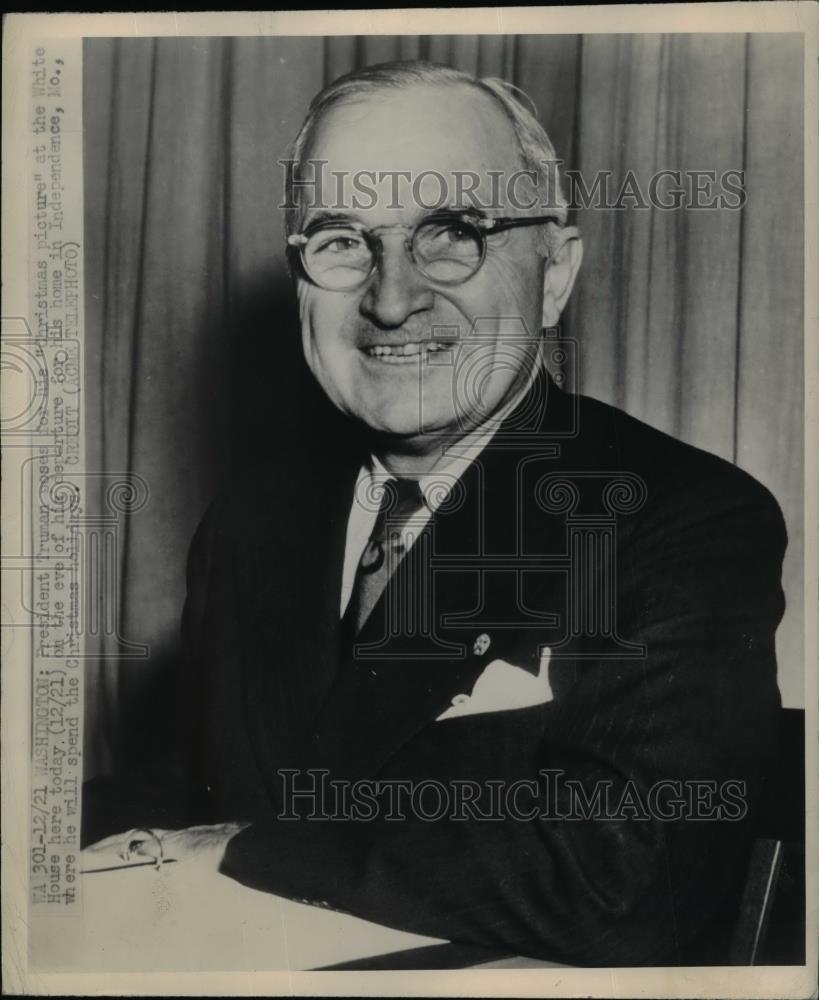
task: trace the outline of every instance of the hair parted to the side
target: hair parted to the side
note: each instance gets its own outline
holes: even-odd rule
[[[387,89],[402,89],[416,85],[438,86],[467,85],[489,96],[496,101],[508,118],[516,136],[523,168],[535,175],[538,200],[544,211],[552,211],[565,224],[569,207],[561,189],[557,157],[549,136],[538,120],[534,103],[522,90],[499,78],[479,78],[445,65],[423,61],[398,61],[371,65],[339,77],[315,96],[299,131],[288,152],[289,168],[286,173],[285,202],[285,222],[288,235],[298,230],[302,215],[302,207],[294,192],[293,180],[298,176],[319,121],[331,108],[344,102]],[[553,226],[544,226],[540,249],[548,254],[552,246]],[[521,97],[532,106],[527,107]]]

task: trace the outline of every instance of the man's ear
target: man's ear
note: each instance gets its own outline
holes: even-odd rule
[[[577,230],[573,227],[568,227],[562,231],[563,240],[556,252],[551,255],[546,263],[544,274],[544,284],[542,322],[543,328],[556,327],[571,292],[583,258],[583,250],[582,241]]]

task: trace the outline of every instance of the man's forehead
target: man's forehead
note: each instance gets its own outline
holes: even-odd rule
[[[489,170],[516,170],[521,166],[513,127],[503,110],[491,96],[467,85],[419,84],[402,89],[384,88],[346,100],[326,112],[317,125],[307,156],[317,160],[327,160],[327,170],[354,171],[408,171],[414,175],[427,171],[472,171],[485,174]]]

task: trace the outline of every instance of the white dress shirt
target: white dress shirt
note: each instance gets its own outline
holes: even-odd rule
[[[429,473],[420,476],[418,480],[425,504],[418,513],[412,516],[402,530],[401,541],[408,550],[438,508],[446,499],[454,485],[487,445],[504,420],[521,401],[529,390],[540,366],[534,365],[526,384],[485,423],[477,427],[451,447],[456,454]],[[397,477],[389,472],[374,454],[360,470],[348,521],[339,613],[343,616],[350,599],[360,558],[369,540],[377,518],[380,504],[370,499],[379,495],[378,485]]]

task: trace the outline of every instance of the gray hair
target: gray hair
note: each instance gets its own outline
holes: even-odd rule
[[[499,78],[479,78],[448,66],[424,61],[402,61],[371,65],[339,77],[314,97],[299,132],[289,149],[285,186],[285,220],[287,235],[297,231],[303,210],[294,193],[294,182],[321,117],[333,107],[345,101],[386,89],[403,89],[413,85],[467,85],[491,97],[505,114],[515,133],[523,166],[534,178],[539,201],[565,225],[568,212],[568,204],[562,192],[555,150],[546,132],[538,120],[536,105],[522,90]],[[552,247],[553,226],[546,226],[539,246],[540,252],[548,253]]]

